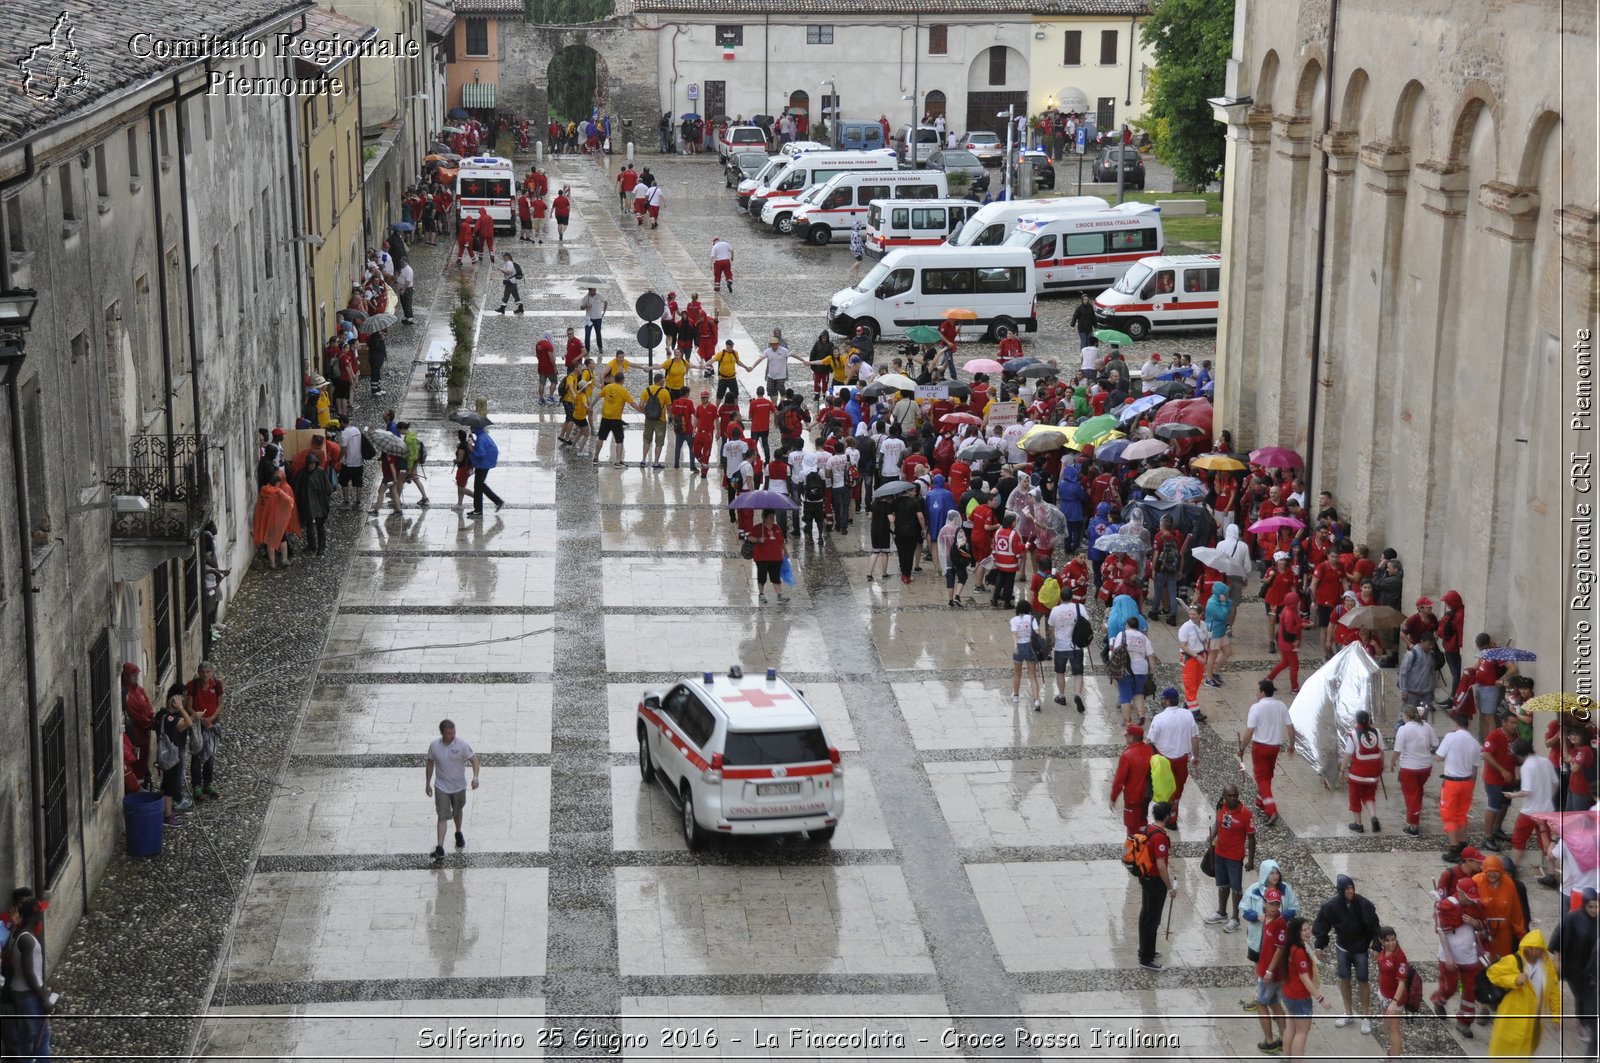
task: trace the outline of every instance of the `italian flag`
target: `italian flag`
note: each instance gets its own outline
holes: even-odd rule
[[[735,59],[735,50],[733,45],[723,45],[723,59],[730,61]]]

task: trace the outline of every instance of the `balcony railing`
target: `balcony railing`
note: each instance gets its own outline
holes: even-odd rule
[[[205,520],[209,502],[205,436],[195,435],[149,435],[137,437],[130,448],[131,465],[110,467],[107,481],[114,495],[144,499],[149,507],[140,512],[118,506],[113,511],[111,534],[113,539],[184,541],[194,538]]]

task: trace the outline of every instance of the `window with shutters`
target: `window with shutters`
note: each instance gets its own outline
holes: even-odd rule
[[[948,55],[948,26],[943,24],[936,24],[928,26],[928,55]]]
[[[470,57],[487,57],[489,53],[488,34],[488,20],[483,18],[467,18],[465,22],[465,54]]]
[[[1003,45],[989,48],[989,85],[994,86],[1002,86],[1006,84],[1007,78],[1007,50]]]
[[[1078,30],[1069,30],[1064,33],[1064,45],[1063,64],[1069,66],[1081,65],[1082,59],[1082,32]]]
[[[68,825],[69,820],[67,737],[64,715],[64,701],[59,698],[42,726],[42,754],[44,777],[44,821],[46,879],[52,883],[65,867],[70,854]]]
[[[830,25],[814,25],[806,27],[806,44],[811,45],[830,45],[834,43],[834,27]]]
[[[1118,60],[1118,30],[1105,30],[1101,32],[1099,62],[1103,65],[1115,65]]]
[[[155,642],[156,676],[158,680],[165,677],[172,664],[173,654],[173,645],[170,606],[171,566],[170,562],[156,568],[151,574],[152,590],[152,607]]]
[[[91,701],[94,791],[97,798],[102,794],[114,773],[119,748],[117,723],[119,718],[111,673],[109,628],[102,631],[91,649],[88,666],[89,674],[88,678]]]

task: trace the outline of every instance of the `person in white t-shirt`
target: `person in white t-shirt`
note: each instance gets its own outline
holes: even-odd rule
[[[1032,614],[1031,604],[1025,599],[1018,603],[1008,625],[1014,639],[1013,668],[1013,704],[1019,703],[1021,678],[1024,666],[1028,669],[1032,690],[1034,712],[1041,712],[1039,661],[1032,644],[1032,637],[1036,629],[1036,621]]]
[[[1053,658],[1057,693],[1053,701],[1059,705],[1066,705],[1066,673],[1070,666],[1074,687],[1074,704],[1080,715],[1086,711],[1083,695],[1085,687],[1084,650],[1073,642],[1074,627],[1080,617],[1093,626],[1082,604],[1072,601],[1063,601],[1050,610],[1047,622],[1054,641]]]
[[[1413,838],[1420,835],[1420,820],[1424,787],[1431,776],[1434,759],[1433,752],[1439,741],[1432,727],[1420,718],[1421,708],[1413,704],[1405,706],[1405,720],[1398,729],[1393,744],[1389,767],[1390,772],[1398,772],[1400,787],[1406,811],[1406,826],[1401,829]]]
[[[1100,353],[1097,346],[1090,344],[1080,349],[1080,364],[1082,372],[1091,379],[1098,370],[1100,363]]]
[[[1467,825],[1478,771],[1482,761],[1482,750],[1479,741],[1470,731],[1467,717],[1459,714],[1453,718],[1457,727],[1441,739],[1433,758],[1443,766],[1439,801],[1441,824],[1453,847],[1447,851],[1448,862],[1457,862],[1468,840]]]
[[[1512,745],[1512,752],[1518,763],[1519,791],[1505,794],[1505,800],[1521,800],[1512,834],[1512,848],[1517,854],[1518,865],[1523,867],[1523,855],[1530,839],[1536,840],[1539,847],[1539,883],[1554,888],[1560,885],[1560,879],[1550,868],[1551,831],[1547,825],[1533,818],[1536,813],[1553,813],[1556,809],[1555,801],[1560,782],[1556,769],[1547,757],[1536,755],[1529,739],[1519,739]]]
[[[1254,805],[1266,815],[1264,823],[1270,825],[1276,821],[1278,814],[1277,804],[1273,795],[1272,781],[1277,761],[1284,747],[1293,750],[1295,734],[1288,707],[1275,697],[1276,687],[1271,680],[1263,679],[1257,684],[1261,697],[1247,712],[1246,730],[1239,742],[1239,753],[1242,760],[1248,750],[1250,756],[1252,773],[1259,795]]]
[[[896,480],[900,478],[900,463],[906,447],[899,424],[890,425],[888,435],[878,442],[880,461],[880,479],[884,481]]]
[[[445,718],[439,725],[440,737],[429,744],[425,765],[425,793],[435,800],[437,819],[436,845],[431,856],[435,862],[442,861],[445,854],[443,843],[448,823],[453,820],[455,829],[455,845],[458,851],[467,846],[462,829],[467,788],[466,768],[470,765],[472,772],[470,788],[476,790],[479,785],[479,761],[470,744],[457,736],[454,722]]]
[[[1145,713],[1144,683],[1153,669],[1155,652],[1152,643],[1139,626],[1140,618],[1136,616],[1128,619],[1124,631],[1118,633],[1111,639],[1110,648],[1126,647],[1129,660],[1129,674],[1118,678],[1118,700],[1124,719],[1124,724],[1143,721]]]

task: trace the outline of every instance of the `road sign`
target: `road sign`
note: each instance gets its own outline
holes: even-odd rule
[[[651,351],[662,343],[663,333],[659,325],[653,322],[646,322],[639,327],[636,334],[638,342],[641,347]]]
[[[688,86],[688,100],[694,100],[698,99],[699,93],[699,88],[698,83],[690,83]]]
[[[1085,127],[1080,126],[1076,132],[1076,152],[1081,155],[1085,153],[1087,141],[1087,131]]]
[[[643,321],[655,321],[661,317],[665,308],[664,301],[660,295],[652,291],[647,291],[639,296],[635,304],[636,313]]]

